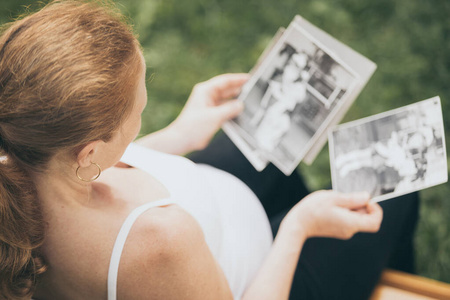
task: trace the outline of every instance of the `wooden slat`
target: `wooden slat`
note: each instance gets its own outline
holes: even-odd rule
[[[381,288],[385,288],[386,293],[394,292],[395,289],[398,294],[401,290],[410,294],[418,296],[429,297],[427,298],[416,298],[419,299],[435,299],[450,300],[450,284],[445,283],[430,279],[393,270],[386,270],[382,276],[378,287],[375,291],[371,300],[396,299],[417,299],[415,298],[406,298],[405,293],[403,298],[399,296],[394,298],[391,295],[389,298],[381,295]],[[393,289],[389,289],[388,287],[393,288]]]
[[[375,289],[375,290],[370,300],[393,300],[391,299],[400,300],[435,300],[435,298],[431,298],[426,296],[420,295],[407,291],[388,286],[380,285]]]

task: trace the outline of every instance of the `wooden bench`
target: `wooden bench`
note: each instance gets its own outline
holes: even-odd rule
[[[377,287],[369,300],[418,300],[443,299],[450,300],[450,284],[445,283],[430,279],[393,270],[386,270],[383,274]]]

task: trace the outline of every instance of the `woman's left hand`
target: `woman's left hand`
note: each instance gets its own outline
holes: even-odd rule
[[[202,149],[206,147],[216,132],[219,130],[223,123],[237,116],[243,109],[243,103],[235,98],[240,92],[242,85],[249,79],[249,74],[224,74],[212,78],[207,81],[199,83],[195,85],[189,98],[178,118],[169,126],[172,131],[176,132],[176,135],[183,140],[178,142],[185,142],[186,152]]]

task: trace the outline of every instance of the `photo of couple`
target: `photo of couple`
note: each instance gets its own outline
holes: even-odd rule
[[[306,32],[294,21],[274,46],[261,64],[257,69],[239,97],[245,104],[244,112],[231,122],[234,130],[261,157],[272,162],[281,170],[287,174],[291,173],[310,149],[319,136],[323,134],[337,112],[345,101],[350,101],[349,96],[359,79],[357,74],[338,58],[336,54],[329,50]]]

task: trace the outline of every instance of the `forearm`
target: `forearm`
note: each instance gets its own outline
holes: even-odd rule
[[[243,104],[236,99],[232,100],[239,92],[242,86],[249,78],[248,74],[223,74],[215,77],[207,81],[197,84],[194,88],[186,104],[178,117],[167,127],[161,130],[146,136],[136,141],[139,144],[152,149],[170,154],[183,155],[196,150],[201,150],[205,148],[214,135],[226,121],[236,117],[243,109]]]
[[[162,129],[147,135],[135,141],[138,144],[154,150],[170,154],[179,155],[183,155],[190,152],[194,150],[189,144],[189,140],[186,136],[182,136],[182,135],[172,124]]]
[[[285,218],[281,225],[271,249],[266,259],[257,275],[243,296],[242,300],[272,300],[288,299],[295,271],[303,245],[306,239],[304,232],[298,225]]]

